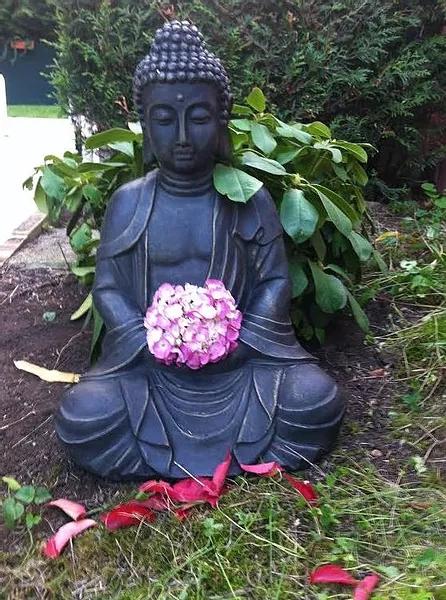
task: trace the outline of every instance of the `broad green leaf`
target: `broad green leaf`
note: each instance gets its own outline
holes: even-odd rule
[[[20,484],[17,480],[12,477],[6,476],[2,476],[2,480],[7,486],[9,491],[14,492],[21,488]]]
[[[93,323],[93,330],[90,349],[90,360],[98,356],[100,349],[100,344],[101,334],[104,326],[104,322],[100,314],[94,305],[92,303]]]
[[[27,513],[25,517],[25,522],[27,529],[31,529],[35,526],[39,524],[41,521],[41,516],[36,514],[31,513]]]
[[[327,141],[322,141],[324,142],[316,142],[313,147],[316,149],[323,150],[327,151],[331,153],[333,162],[337,163],[341,163],[342,161],[342,155],[341,151],[337,148],[331,145],[331,143]]]
[[[368,176],[366,172],[362,166],[357,162],[353,160],[350,166],[350,171],[353,175],[359,185],[364,186],[367,184],[368,180]]]
[[[358,233],[352,230],[348,238],[351,243],[354,250],[361,262],[365,262],[370,259],[373,251],[373,247],[367,239]]]
[[[217,163],[214,169],[213,175],[214,185],[218,192],[232,200],[238,202],[246,203],[262,186],[262,182],[248,174],[236,168]]]
[[[113,169],[119,169],[124,167],[128,168],[129,167],[128,163],[107,161],[108,162],[100,162],[96,163],[90,162],[85,162],[80,165],[78,169],[78,173],[95,173],[102,172]]]
[[[244,105],[234,104],[232,108],[232,114],[247,116],[253,115],[253,111],[249,107]]]
[[[65,161],[54,155],[48,155],[43,159],[47,162],[53,162],[52,167],[57,171],[71,178],[75,178],[78,176],[77,169],[77,164],[73,167],[66,163]]]
[[[359,224],[360,221],[358,213],[355,210],[352,205],[347,202],[341,195],[326,187],[319,184],[313,184],[312,188],[313,187],[324,194],[355,224]]]
[[[242,131],[249,131],[251,130],[251,126],[253,122],[247,119],[234,119],[230,121],[230,125],[233,127]]]
[[[289,272],[292,285],[292,297],[295,298],[300,296],[308,286],[308,278],[303,268],[302,263],[296,261],[291,259],[289,263]]]
[[[316,253],[319,260],[322,261],[324,260],[327,252],[326,244],[319,230],[316,230],[312,236],[310,241]]]
[[[245,144],[247,145],[249,140],[248,136],[246,133],[238,131],[230,127],[229,128],[229,132],[232,145],[234,150],[238,150],[240,148]]]
[[[329,264],[325,266],[325,270],[333,271],[335,273],[341,276],[345,281],[351,285],[353,283],[352,282],[349,276],[345,271],[345,270],[338,265],[330,263],[331,264]]]
[[[305,197],[303,191],[295,189],[289,189],[284,193],[280,210],[280,218],[284,229],[297,245],[310,238],[313,234],[317,226],[319,216],[317,211],[314,207]]]
[[[118,142],[114,142],[107,145],[112,149],[122,153],[130,157],[130,158],[134,158],[134,146],[133,142],[122,141]]]
[[[443,209],[446,208],[446,196],[442,196],[433,200],[434,205],[438,207]]]
[[[290,125],[283,122],[279,121],[279,125],[276,129],[276,133],[281,136],[287,138],[293,138],[299,141],[304,144],[312,144],[313,138],[310,134],[294,125]]]
[[[91,184],[86,184],[82,189],[83,195],[94,205],[98,204],[102,199],[102,194],[98,188],[95,185]]]
[[[39,180],[36,186],[34,194],[34,201],[39,211],[43,213],[48,214],[49,209],[47,201],[47,197],[45,192]]]
[[[273,152],[277,145],[277,143],[270,131],[266,126],[258,123],[252,123],[251,128],[251,132],[252,140],[256,147],[266,154]]]
[[[38,486],[36,489],[34,500],[34,503],[39,505],[47,502],[51,500],[52,496],[46,488]]]
[[[352,143],[343,141],[336,140],[332,142],[332,144],[347,151],[361,162],[366,163],[368,159],[367,154],[363,147],[357,144]]]
[[[349,177],[347,172],[344,167],[332,162],[331,165],[333,169],[333,170],[339,179],[344,182],[348,181]]]
[[[76,311],[70,316],[70,320],[76,320],[83,316],[85,314],[91,309],[92,305],[92,296],[91,292],[90,292]]]
[[[359,304],[351,293],[347,290],[348,299],[352,313],[357,323],[362,330],[366,333],[369,331],[369,321],[367,316]]]
[[[85,145],[86,149],[95,149],[118,142],[134,142],[137,138],[138,135],[127,129],[121,128],[113,128],[93,135],[86,140]]]
[[[49,167],[45,167],[41,178],[40,183],[43,189],[47,195],[58,200],[62,200],[66,192],[66,187],[63,178],[55,174]]]
[[[328,218],[342,234],[348,238],[352,230],[352,222],[323,192],[318,189],[318,186],[308,186],[315,190],[319,197],[327,213]]]
[[[7,528],[12,529],[14,528],[24,514],[24,507],[22,503],[10,497],[5,499],[2,505],[3,520]]]
[[[87,275],[96,273],[95,272],[95,266],[73,266],[72,265],[71,270],[74,275],[78,277],[84,277]]]
[[[316,303],[321,309],[323,311],[331,314],[344,308],[347,302],[347,291],[344,285],[336,276],[325,273],[316,263],[309,261],[315,287],[315,291]]]
[[[266,100],[264,95],[261,89],[257,87],[254,87],[246,99],[247,103],[258,112],[264,112],[266,105]]]
[[[70,243],[72,247],[75,252],[82,252],[85,246],[91,241],[92,233],[90,226],[85,222],[71,234],[70,239]]]
[[[35,495],[36,490],[34,486],[31,486],[27,485],[29,486],[24,486],[19,489],[15,494],[15,498],[20,501],[26,504],[29,504],[33,502]]]
[[[34,175],[33,175],[29,177],[22,183],[22,189],[32,190],[33,188],[33,183]]]
[[[242,164],[255,168],[259,170],[267,172],[271,174],[280,175],[286,174],[286,169],[276,161],[272,159],[266,158],[255,153],[250,151],[248,151],[243,153],[241,160]]]
[[[305,125],[305,130],[309,132],[310,134],[324,138],[331,139],[331,133],[330,129],[326,125],[321,122],[316,121]]]
[[[282,147],[276,151],[274,159],[282,165],[288,164],[290,162],[302,151],[302,149],[294,146],[290,146],[286,147]]]
[[[66,194],[65,199],[65,205],[68,210],[72,213],[76,211],[80,204],[83,196],[81,187],[75,186]]]

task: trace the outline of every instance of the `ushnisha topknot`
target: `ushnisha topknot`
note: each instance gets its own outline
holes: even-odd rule
[[[167,23],[161,28],[157,30],[150,51],[138,65],[135,71],[133,82],[134,103],[144,129],[144,110],[142,102],[142,92],[147,83],[165,82],[169,83],[180,82],[211,82],[217,87],[219,101],[221,109],[220,118],[221,125],[227,125],[229,120],[232,101],[228,76],[221,62],[212,52],[208,51],[202,35],[196,26],[188,21],[172,21]]]

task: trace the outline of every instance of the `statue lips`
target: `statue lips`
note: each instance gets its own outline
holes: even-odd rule
[[[192,160],[194,155],[193,150],[193,148],[189,145],[179,145],[175,147],[173,152],[175,159],[180,160]]]

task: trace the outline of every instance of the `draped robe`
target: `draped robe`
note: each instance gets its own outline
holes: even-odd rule
[[[245,205],[232,202],[216,193],[212,223],[212,237],[207,278],[222,280],[233,296],[243,315],[239,341],[256,351],[255,356],[233,370],[209,374],[173,367],[149,366],[144,359],[147,344],[143,316],[155,291],[150,289],[149,221],[157,192],[157,170],[143,178],[121,187],[110,200],[102,229],[93,294],[95,306],[104,319],[106,333],[102,345],[102,354],[96,365],[66,394],[56,420],[58,434],[76,461],[89,470],[120,479],[156,474],[168,478],[184,477],[188,474],[209,475],[230,449],[235,459],[230,472],[239,472],[238,463],[254,463],[260,458],[273,459],[290,468],[302,467],[302,461],[312,461],[333,442],[342,419],[343,407],[335,385],[317,366],[314,359],[297,343],[289,316],[290,284],[281,227],[274,204],[264,187]]]

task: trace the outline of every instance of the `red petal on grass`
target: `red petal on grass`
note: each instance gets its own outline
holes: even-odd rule
[[[356,588],[354,595],[354,600],[367,600],[372,596],[373,591],[377,586],[379,584],[380,578],[377,574],[372,574],[367,576],[362,580],[359,583]]]
[[[260,476],[269,477],[276,475],[278,473],[283,471],[282,467],[276,462],[272,461],[267,463],[261,463],[254,465],[240,464],[240,466],[243,470],[247,472],[256,474]]]
[[[331,564],[327,564],[317,568],[309,575],[309,584],[332,583],[355,586],[360,582],[351,575],[351,574],[339,565]]]
[[[299,492],[309,503],[316,503],[318,500],[318,495],[314,488],[310,483],[306,481],[302,481],[286,473],[283,474],[285,478],[295,490]]]
[[[228,452],[223,462],[218,465],[217,466],[214,472],[212,480],[214,485],[214,489],[219,493],[221,493],[223,489],[224,485],[232,460],[232,456],[230,452]]]
[[[168,497],[159,495],[160,494],[155,494],[148,499],[140,502],[148,508],[157,511],[164,511],[169,509],[171,505]]]
[[[139,491],[146,493],[157,493],[164,494],[168,495],[172,489],[172,486],[168,483],[164,481],[149,480],[139,486]]]
[[[64,498],[60,498],[50,502],[45,506],[51,506],[59,508],[63,511],[75,521],[77,521],[85,516],[87,511],[85,507],[80,504]]]
[[[212,479],[201,477],[194,479],[190,478],[179,481],[172,486],[172,490],[169,494],[170,499],[177,502],[184,502],[188,503],[195,502],[208,502],[213,499],[218,500],[219,494],[214,488]]]
[[[87,529],[98,524],[93,519],[83,519],[78,521],[72,521],[64,525],[50,538],[46,542],[42,550],[44,555],[49,558],[56,558],[59,556],[66,545],[72,538],[78,535]]]
[[[104,514],[100,517],[106,528],[112,531],[122,528],[138,525],[142,521],[152,522],[156,519],[156,515],[151,508],[146,507],[145,502],[133,501],[132,501],[119,505],[110,511]]]

